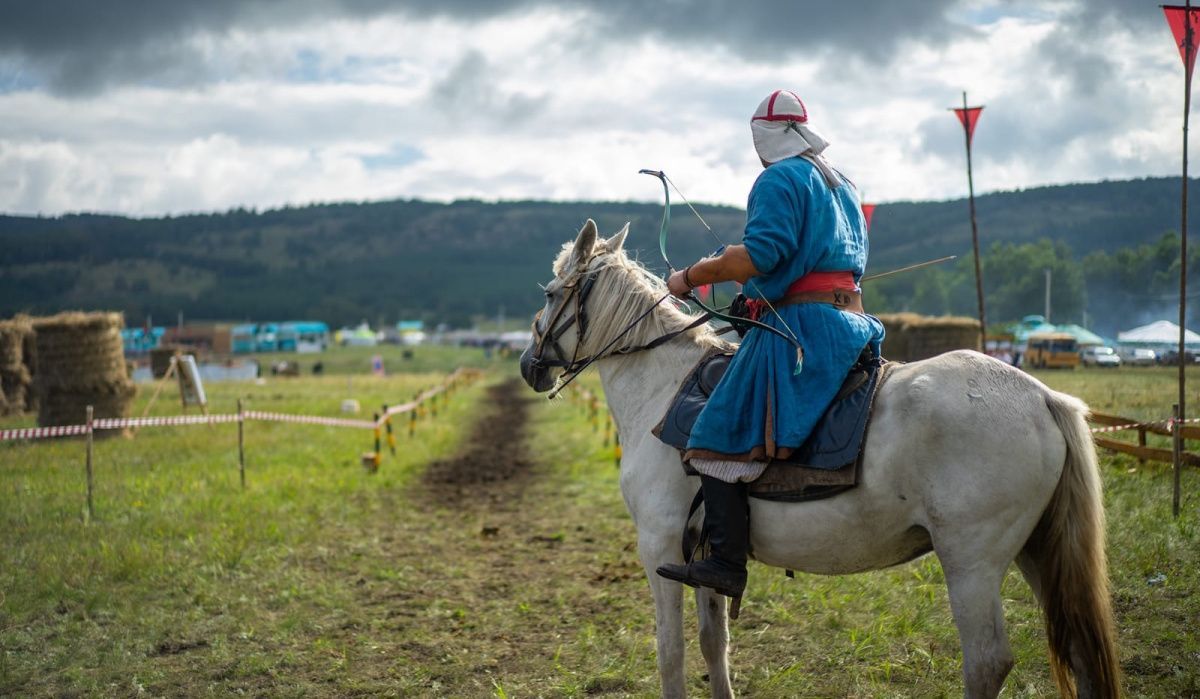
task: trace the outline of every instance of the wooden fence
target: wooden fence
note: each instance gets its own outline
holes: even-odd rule
[[[1129,431],[1137,431],[1137,443],[1133,444],[1097,434],[1093,437],[1097,446],[1114,451],[1131,455],[1143,462],[1148,460],[1169,463],[1174,461],[1173,450],[1169,448],[1147,446],[1147,434],[1153,434],[1172,437],[1173,433],[1170,421],[1145,423],[1130,418],[1093,412],[1089,418],[1089,422],[1107,427],[1124,427]],[[1187,441],[1200,441],[1200,425],[1185,424],[1175,426],[1185,446]],[[1186,465],[1200,467],[1200,454],[1187,451],[1181,450],[1181,461]]]

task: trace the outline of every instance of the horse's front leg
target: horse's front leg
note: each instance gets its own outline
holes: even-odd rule
[[[711,696],[715,699],[731,699],[733,695],[728,668],[728,649],[729,643],[727,605],[727,598],[707,588],[697,588],[695,597],[699,621],[700,645],[707,665]]]
[[[682,609],[682,585],[659,576],[655,571],[659,565],[682,560],[677,537],[639,533],[638,545],[640,558],[649,581],[655,605],[657,662],[664,698],[686,698]]]

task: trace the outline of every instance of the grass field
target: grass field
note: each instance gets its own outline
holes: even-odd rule
[[[635,533],[620,496],[611,446],[578,406],[531,395],[526,438],[516,432],[470,457],[484,475],[513,459],[521,468],[508,478],[449,493],[427,478],[472,439],[473,424],[495,420],[496,386],[512,378],[516,368],[474,356],[415,355],[422,372],[377,379],[356,374],[208,386],[215,411],[243,396],[256,409],[336,415],[342,398],[355,397],[365,406],[406,400],[459,363],[488,365],[490,378],[454,396],[436,420],[423,421],[375,476],[364,473],[357,456],[370,447],[370,431],[259,423],[247,424],[248,488],[238,485],[234,426],[147,429],[135,436],[97,441],[96,520],[85,522],[82,441],[0,445],[0,696],[430,696],[434,697],[653,696],[657,694],[651,599],[634,550]],[[960,696],[958,645],[937,560],[928,557],[888,571],[842,578],[785,575],[754,563],[741,619],[732,624],[734,688],[751,697]],[[1200,697],[1200,598],[1200,473],[1184,473],[1185,515],[1170,520],[1171,480],[1168,468],[1105,454],[1102,459],[1110,527],[1110,556],[1126,688],[1131,697]],[[1082,396],[1098,410],[1142,418],[1163,418],[1175,399],[1170,369],[1039,373],[1049,385]],[[1009,632],[1018,659],[1004,696],[1052,696],[1041,622],[1029,592],[1014,569],[1003,587]],[[700,650],[693,640],[688,648],[689,693],[706,694]],[[343,356],[346,373],[370,356]],[[155,412],[176,412],[169,393]]]

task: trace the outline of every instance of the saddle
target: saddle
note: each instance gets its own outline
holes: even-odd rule
[[[873,355],[868,347],[864,349],[857,361],[847,374],[840,389],[804,444],[787,458],[772,460],[762,475],[748,485],[749,496],[762,499],[795,502],[827,498],[854,487],[858,482],[865,438],[875,395],[890,366],[887,361]],[[662,420],[651,432],[662,441],[683,453],[696,419],[724,374],[732,358],[732,352],[718,351],[704,357],[684,381]],[[689,475],[699,475],[686,462],[683,467]]]

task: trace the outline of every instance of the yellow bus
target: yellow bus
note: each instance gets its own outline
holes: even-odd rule
[[[1080,364],[1080,358],[1078,344],[1075,337],[1066,333],[1039,333],[1029,336],[1024,362],[1025,366],[1031,368],[1075,368]]]

